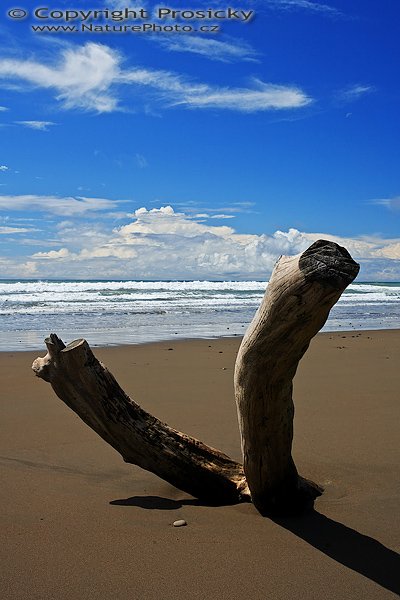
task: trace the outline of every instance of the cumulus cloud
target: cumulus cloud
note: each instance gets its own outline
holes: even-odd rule
[[[78,215],[115,208],[117,201],[100,198],[90,198],[78,196],[74,197],[45,196],[31,195],[0,195],[0,210],[10,210],[14,211],[27,210],[37,210],[65,216]]]
[[[9,170],[9,167],[5,165],[0,165],[0,172],[5,172]]]
[[[43,131],[48,131],[50,126],[55,125],[55,123],[53,122],[47,121],[28,120],[24,121],[15,121],[16,124],[29,128],[36,130]]]
[[[140,208],[133,213],[129,222],[110,231],[101,231],[86,224],[78,225],[73,222],[62,222],[57,233],[61,245],[37,252],[24,259],[35,263],[37,272],[42,276],[93,277],[97,276],[108,277],[159,279],[205,279],[210,278],[267,279],[277,259],[281,254],[292,255],[305,250],[311,243],[321,238],[335,241],[348,249],[354,258],[366,266],[366,273],[373,278],[374,272],[391,272],[395,278],[400,276],[400,239],[385,240],[377,238],[344,238],[324,233],[306,233],[293,229],[260,235],[238,233],[232,227],[208,221],[209,215],[201,212],[195,216],[176,211],[170,206],[152,209]]]
[[[319,234],[314,233],[305,235],[312,241],[322,238],[335,242],[347,248],[350,253],[355,259],[364,260],[370,260],[383,258],[400,260],[400,239],[384,239],[374,236],[369,237],[363,236],[356,238],[349,238],[323,233]]]
[[[37,87],[53,90],[64,108],[92,110],[102,113],[112,112],[119,108],[121,88],[126,88],[143,103],[143,93],[147,92],[149,98],[165,107],[182,106],[187,108],[208,109],[224,109],[245,112],[301,108],[311,103],[312,99],[295,85],[277,85],[254,79],[250,87],[233,87],[209,85],[205,83],[193,81],[183,75],[164,70],[158,70],[139,67],[126,67],[123,62],[123,57],[115,50],[105,45],[94,43],[87,43],[83,46],[64,49],[53,65],[32,60],[8,59],[0,59],[0,78],[11,80],[22,80]]]
[[[46,252],[38,252],[32,255],[32,258],[41,259],[46,259],[51,260],[70,257],[72,255],[71,254],[67,248],[62,248],[56,251],[55,250]]]
[[[24,278],[35,277],[37,274],[37,263],[31,260],[25,261],[26,260],[8,259],[0,257],[0,272],[3,277],[16,278]]]
[[[80,47],[64,49],[57,62],[52,66],[31,60],[7,59],[0,60],[0,77],[8,79],[21,79],[36,86],[55,90],[58,98],[66,108],[89,108],[103,112],[108,112],[116,108],[117,102],[109,89],[118,73],[119,54],[107,47],[93,42]]]

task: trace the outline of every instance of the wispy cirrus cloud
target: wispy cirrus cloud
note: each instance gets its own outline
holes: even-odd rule
[[[228,37],[217,39],[191,35],[192,36],[168,36],[152,38],[152,40],[168,51],[186,53],[191,53],[203,56],[211,60],[229,63],[242,61],[251,62],[259,62],[258,54],[247,42],[233,38]]]
[[[345,15],[342,11],[326,2],[321,2],[318,0],[247,0],[246,7],[254,9],[258,12],[264,11],[265,9],[279,11],[306,11],[310,13],[318,13],[322,15],[336,17]],[[213,5],[226,6],[225,0],[214,0]],[[201,4],[201,0],[194,0],[193,4],[199,5]],[[204,8],[204,4],[198,7],[200,8]]]
[[[226,218],[230,218],[240,214],[244,214],[255,213],[255,203],[250,201],[242,201],[234,202],[229,205],[217,206],[213,206],[205,205],[196,201],[188,201],[184,202],[174,202],[174,207],[176,207],[188,216],[194,217],[199,214],[204,215],[208,215],[208,218],[219,218],[222,214]],[[156,200],[152,203],[159,203],[159,200]]]
[[[346,102],[352,102],[357,100],[362,97],[375,91],[375,87],[371,85],[361,84],[354,84],[340,91],[338,95],[339,100]]]
[[[81,109],[107,113],[120,109],[122,89],[128,90],[129,94],[128,102],[143,103],[143,95],[147,92],[150,100],[164,107],[179,107],[202,109],[223,109],[244,112],[252,112],[301,108],[311,103],[313,99],[295,85],[277,85],[253,79],[249,87],[239,87],[217,86],[194,81],[182,75],[169,71],[137,67],[125,67],[122,56],[116,51],[107,46],[95,43],[88,43],[83,46],[64,49],[53,65],[46,64],[31,60],[9,59],[0,59],[0,78],[11,80],[22,80],[33,86],[51,90],[56,93],[56,98],[65,109]]]
[[[267,0],[266,5],[267,7],[280,10],[304,10],[328,15],[333,16],[338,16],[344,14],[336,8],[326,4],[314,1],[308,0]]]
[[[104,2],[104,7],[109,8],[113,10],[122,10],[126,9],[135,10],[142,9],[140,8],[147,9],[148,7],[148,1],[140,0],[111,0]]]
[[[230,214],[231,215],[220,213],[222,214],[215,214],[211,215],[207,213],[196,213],[198,214],[194,214],[192,218],[199,219],[219,219],[223,220],[227,219],[231,219],[235,218],[236,215]]]
[[[400,210],[400,196],[395,196],[397,197],[390,198],[386,198],[374,199],[369,201],[370,204],[380,205],[385,207],[391,210],[395,210],[396,211]]]
[[[54,124],[56,123],[49,121],[27,120],[23,121],[15,121],[14,123],[28,128],[40,131],[48,131],[50,126],[56,125]]]
[[[191,108],[216,108],[236,110],[242,112],[255,112],[259,111],[296,108],[305,107],[311,103],[312,99],[304,94],[301,89],[294,86],[288,86],[269,84],[253,78],[253,89],[243,88],[238,88],[234,90],[230,88],[209,89],[206,93],[199,94],[195,92],[189,93],[181,100],[177,100],[174,104],[177,105],[181,104]]]
[[[148,167],[148,162],[146,158],[146,157],[139,153],[136,153],[135,156],[135,161],[137,165],[140,169],[144,169],[144,168]]]
[[[100,198],[90,198],[78,196],[74,196],[62,197],[58,196],[20,195],[0,195],[0,210],[18,211],[22,210],[41,211],[63,216],[70,216],[81,215],[115,208],[119,201]]]
[[[4,226],[0,226],[0,234],[3,235],[8,235],[18,233],[25,233],[31,231],[31,229],[25,228],[14,227]]]

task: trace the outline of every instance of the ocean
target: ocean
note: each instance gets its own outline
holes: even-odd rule
[[[57,333],[66,343],[82,336],[93,346],[128,344],[183,338],[207,338],[242,335],[250,322],[263,296],[267,283],[258,281],[108,281],[0,280],[0,351],[44,349],[44,337],[51,332]],[[400,329],[400,283],[371,282],[350,284],[332,311],[323,331],[336,331],[368,329]]]

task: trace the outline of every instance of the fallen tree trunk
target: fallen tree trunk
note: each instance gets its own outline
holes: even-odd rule
[[[53,333],[45,340],[48,351],[47,355],[34,361],[32,368],[37,376],[49,382],[59,398],[76,413],[90,427],[122,455],[125,462],[135,464],[154,473],[178,488],[194,496],[215,504],[227,504],[250,500],[242,465],[232,460],[227,456],[195,439],[170,427],[145,411],[126,394],[106,367],[96,359],[86,341],[81,339],[66,345]]]
[[[337,301],[344,290],[355,278],[360,266],[353,261],[347,250],[332,242],[319,240],[301,255],[281,258],[275,267],[262,302],[242,341],[235,364],[235,391],[244,462],[244,469],[253,502],[262,514],[297,512],[323,492],[318,485],[299,477],[291,455],[293,432],[294,407],[292,397],[293,379],[299,362],[306,351],[312,338],[324,324],[332,307]]]
[[[176,487],[213,504],[247,501],[251,499],[262,514],[294,512],[321,493],[321,488],[299,476],[291,456],[293,429],[292,381],[299,361],[308,347],[310,340],[324,324],[331,308],[358,272],[358,267],[345,249],[333,243],[319,240],[300,256],[281,258],[273,273],[263,301],[241,344],[235,367],[235,390],[244,459],[244,467],[219,451],[166,425],[145,411],[122,390],[113,376],[95,357],[86,341],[81,339],[66,345],[53,333],[45,340],[48,351],[47,356],[35,360],[32,367],[37,376],[49,382],[60,399],[79,415],[81,419],[122,455],[125,462],[132,463],[156,474]]]

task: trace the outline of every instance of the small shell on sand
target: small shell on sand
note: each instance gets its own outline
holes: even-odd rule
[[[185,520],[181,519],[173,522],[173,526],[175,527],[179,527],[186,526],[187,524],[187,522]]]

